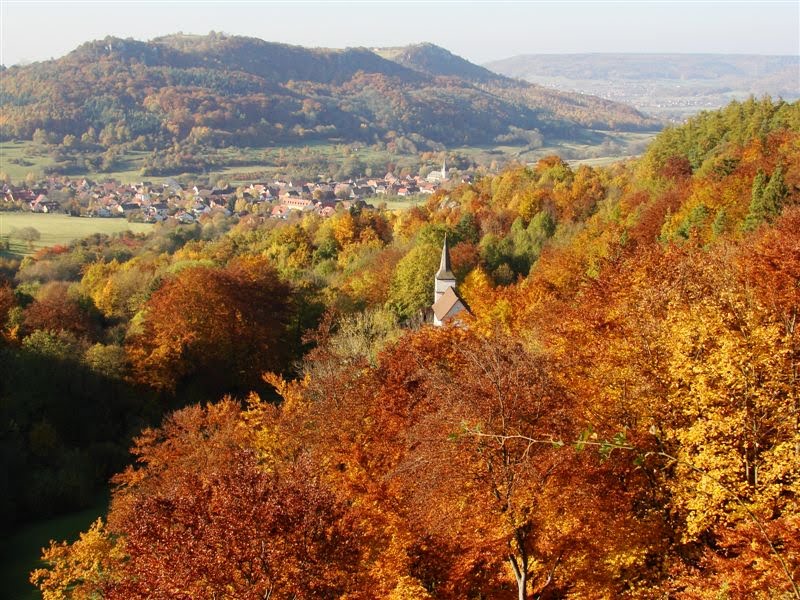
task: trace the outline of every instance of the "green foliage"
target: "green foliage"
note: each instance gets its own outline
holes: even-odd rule
[[[38,330],[32,333],[23,339],[22,346],[24,349],[37,355],[58,361],[73,361],[80,352],[79,343],[74,334],[61,330],[56,332],[52,331]]]
[[[508,235],[502,239],[490,234],[484,237],[481,243],[481,256],[490,271],[494,273],[496,282],[505,284],[510,283],[516,275],[527,275],[531,267],[537,260],[544,244],[555,233],[556,225],[554,219],[549,211],[544,210],[537,213],[526,227],[521,217],[517,218],[512,224]]]
[[[14,427],[2,433],[0,477],[6,484],[1,506],[0,530],[5,531],[11,526],[30,519],[76,510],[88,505],[100,490],[105,488],[109,477],[127,461],[127,447],[133,434],[159,416],[160,410],[151,405],[152,394],[142,389],[135,391],[118,379],[110,379],[98,371],[90,370],[82,361],[87,344],[72,333],[38,330],[23,339],[19,347],[0,345],[0,415],[7,422],[14,422]]]
[[[779,165],[775,170],[767,183],[765,173],[760,169],[754,180],[752,191],[752,198],[747,216],[742,226],[745,231],[751,231],[764,221],[771,221],[780,214],[788,189],[784,182],[782,169]]]
[[[377,364],[378,353],[390,342],[398,338],[402,332],[399,326],[395,313],[385,308],[377,308],[341,317],[336,324],[336,331],[328,341],[327,348],[343,363],[359,362],[365,360],[373,366]],[[307,372],[313,372],[315,362],[309,361],[307,368]]]
[[[709,213],[707,207],[701,204],[692,209],[685,219],[681,222],[676,231],[677,236],[684,239],[689,239],[693,230],[701,228],[705,223]]]
[[[712,232],[715,237],[718,237],[724,234],[727,230],[729,226],[729,217],[724,207],[718,210],[712,225]]]
[[[86,365],[96,372],[106,377],[114,379],[120,379],[126,374],[126,356],[124,348],[118,345],[106,345],[99,343],[92,346],[86,350],[84,358]]]
[[[771,176],[769,182],[764,190],[762,199],[763,209],[767,218],[771,220],[780,214],[783,204],[788,192],[788,189],[784,182],[782,166],[778,166]]]
[[[474,214],[470,212],[465,212],[455,227],[452,233],[452,239],[451,243],[454,245],[460,242],[465,242],[478,243],[480,239],[480,232],[477,225],[476,219]]]
[[[536,214],[529,224],[526,230],[531,244],[536,251],[540,252],[544,242],[554,234],[556,230],[556,223],[549,211],[543,210]]]
[[[409,318],[433,302],[432,287],[433,278],[439,263],[441,249],[437,244],[423,243],[413,247],[398,264],[391,282],[388,305],[400,318]]]

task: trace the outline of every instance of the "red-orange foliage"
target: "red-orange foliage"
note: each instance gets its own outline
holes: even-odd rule
[[[285,333],[290,314],[289,286],[280,281],[273,267],[263,258],[233,260],[226,268],[191,267],[166,280],[147,302],[140,332],[131,339],[128,345],[128,353],[134,368],[134,376],[143,383],[171,390],[185,378],[191,375],[204,382],[210,392],[222,392],[237,386],[245,391],[257,384],[263,371],[283,369],[286,354]]]
[[[264,470],[248,443],[249,433],[241,426],[239,405],[227,400],[208,408],[192,407],[174,414],[160,430],[148,430],[136,442],[137,466],[114,478],[117,485],[109,515],[109,532],[123,537],[127,558],[120,569],[123,576],[103,590],[105,598],[211,598],[216,596],[258,600],[268,597],[335,598],[346,592],[360,551],[351,532],[346,510],[303,464],[289,465],[279,473]]]
[[[513,220],[545,207],[559,209],[555,240],[547,243],[530,275],[515,285],[493,288],[479,268],[461,286],[475,313],[457,326],[388,333],[376,313],[338,324],[328,314],[305,361],[305,378],[291,383],[267,375],[284,400],[278,408],[253,398],[243,414],[232,402],[179,412],[160,430],[147,432],[136,445],[141,465],[119,477],[109,521],[130,558],[113,569],[104,593],[110,597],[208,597],[212,594],[366,598],[686,598],[800,597],[800,508],[800,411],[797,370],[800,359],[796,322],[800,301],[800,211],[795,206],[797,169],[795,136],[762,136],[735,149],[697,158],[693,175],[678,142],[642,187],[623,172],[571,171],[559,158],[546,158],[533,170],[517,167],[498,178],[450,191],[452,203],[440,192],[426,206],[396,218],[396,233],[410,237],[426,223],[456,227],[468,205],[482,233],[505,234]],[[139,344],[141,365],[165,379],[219,366],[205,360],[219,348],[238,359],[232,369],[257,356],[254,339],[240,351],[222,323],[250,322],[238,266],[188,269],[169,281],[150,299]],[[748,234],[741,229],[756,169],[771,170],[786,161],[788,190],[782,216]],[[386,279],[395,265],[391,247],[342,286],[356,298],[358,287]],[[455,270],[475,263],[477,248],[468,242],[452,249]],[[350,223],[339,233],[351,243],[357,238]],[[175,326],[156,310],[168,306]],[[166,375],[157,371],[162,364],[175,365]],[[104,534],[98,527],[84,546]]]
[[[527,597],[533,592],[549,597],[580,590],[587,598],[623,589],[623,582],[650,577],[651,573],[642,567],[661,525],[650,513],[636,514],[630,506],[649,503],[642,472],[637,473],[631,460],[601,462],[595,453],[578,454],[555,443],[576,438],[586,423],[576,399],[557,382],[545,357],[530,352],[510,337],[496,332],[488,339],[465,329],[426,329],[406,336],[382,354],[377,369],[365,369],[365,364],[332,364],[323,338],[310,358],[316,367],[310,380],[285,405],[277,425],[276,451],[290,461],[305,455],[341,495],[353,502],[375,558],[365,566],[383,596],[403,577],[410,576],[439,598],[461,598],[479,594],[495,598]],[[599,568],[599,556],[624,554],[630,548],[630,554]],[[532,444],[517,435],[536,438],[545,443]],[[515,580],[513,564],[519,569],[519,580]],[[329,365],[323,374],[316,365]]]
[[[496,331],[489,339],[466,332],[455,331],[439,338],[433,354],[422,357],[424,387],[415,393],[417,417],[407,434],[410,451],[399,470],[411,490],[406,499],[415,520],[418,537],[435,540],[438,553],[449,546],[453,553],[444,572],[440,566],[440,597],[457,598],[478,594],[494,597],[560,597],[569,592],[598,597],[619,592],[622,580],[649,576],[640,559],[648,554],[652,534],[660,530],[659,520],[630,511],[631,502],[645,503],[644,480],[629,461],[602,463],[595,453],[580,454],[560,447],[564,440],[576,440],[587,423],[582,417],[579,400],[559,383],[547,358],[530,352],[517,340]],[[629,556],[624,561],[604,563],[600,557],[616,554]],[[442,556],[428,556],[440,562]]]
[[[668,157],[658,174],[662,177],[678,183],[684,182],[692,176],[692,167],[687,157],[679,155]]]
[[[758,233],[754,244],[744,251],[740,260],[744,273],[753,286],[760,300],[776,317],[782,321],[787,332],[791,333],[795,329],[800,309],[800,208],[793,207],[786,210],[783,216],[775,223],[773,228],[764,229]]]
[[[68,331],[80,337],[92,337],[97,333],[97,328],[86,310],[79,304],[78,300],[69,295],[69,284],[65,282],[52,282],[42,288],[34,302],[25,309],[22,331],[22,335],[26,335],[36,330]]]
[[[49,259],[61,254],[65,254],[71,250],[68,246],[57,244],[57,245],[41,248],[36,251],[32,256],[33,259],[37,261]]]
[[[760,232],[753,247],[721,243],[707,250],[688,243],[680,246],[643,246],[632,256],[605,264],[600,278],[584,281],[577,296],[563,298],[545,312],[533,311],[530,327],[539,333],[539,341],[558,365],[559,380],[577,396],[576,415],[595,426],[599,439],[610,439],[614,431],[624,431],[642,454],[663,452],[667,468],[653,471],[650,499],[639,506],[664,515],[664,520],[656,519],[649,544],[661,548],[665,559],[659,569],[653,560],[654,577],[672,570],[672,582],[664,581],[665,589],[681,590],[690,598],[702,598],[725,583],[736,598],[756,597],[767,590],[790,591],[792,572],[796,573],[799,539],[791,525],[797,520],[796,503],[777,491],[791,489],[796,478],[798,426],[792,368],[798,354],[793,326],[797,303],[798,259],[796,214],[789,210],[778,227]]]
[[[480,263],[480,253],[476,244],[468,241],[463,241],[455,245],[450,251],[452,267],[453,271],[457,278],[462,279],[473,269]]]
[[[6,283],[0,285],[0,330],[4,327],[9,313],[16,303],[15,297],[12,289],[10,285]]]
[[[641,214],[637,222],[630,231],[631,242],[635,244],[650,244],[657,241],[667,215],[678,209],[687,196],[689,191],[688,187],[677,187],[660,194],[657,198],[650,200],[646,192],[635,193],[623,199],[623,203],[632,209],[640,206]]]

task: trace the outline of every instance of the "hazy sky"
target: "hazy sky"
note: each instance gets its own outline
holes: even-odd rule
[[[205,1],[74,1],[0,0],[0,64],[10,65],[62,56],[83,42],[111,35],[143,40],[178,31],[203,34],[212,30],[298,45],[330,47],[403,45],[424,41],[433,42],[478,64],[523,53],[642,52],[800,54],[800,0],[766,1],[669,2],[541,1],[488,2],[482,1],[350,1]]]

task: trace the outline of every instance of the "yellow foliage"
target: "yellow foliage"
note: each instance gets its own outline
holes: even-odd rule
[[[300,451],[301,440],[294,436],[282,436],[280,426],[281,418],[287,420],[309,413],[304,393],[308,381],[308,376],[302,380],[286,381],[281,375],[273,373],[264,373],[263,377],[264,381],[275,388],[276,392],[283,400],[279,407],[264,401],[255,393],[250,394],[247,401],[247,409],[242,412],[242,424],[254,437],[254,447],[265,462],[266,469],[288,457],[296,456]]]
[[[686,513],[686,540],[695,540],[717,525],[731,526],[750,518],[737,498],[742,500],[755,514],[770,515],[787,507],[779,492],[789,485],[797,487],[800,468],[796,450],[800,435],[784,416],[793,412],[793,401],[789,383],[793,371],[790,347],[778,324],[762,323],[756,309],[741,290],[724,289],[717,292],[717,298],[674,308],[667,321],[666,338],[672,351],[668,367],[672,379],[670,403],[682,413],[685,424],[668,433],[679,447],[676,477],[672,484],[675,504]]]
[[[406,576],[400,578],[397,585],[388,597],[388,600],[424,600],[432,598],[418,580],[412,577]]]
[[[345,211],[334,217],[333,228],[333,232],[334,238],[340,248],[344,248],[351,244],[355,241],[356,231],[356,225],[352,216],[349,212]]]
[[[30,581],[41,590],[43,600],[87,600],[102,597],[103,586],[114,581],[115,570],[125,559],[124,543],[120,540],[115,539],[105,531],[102,519],[98,518],[84,534],[73,544],[51,542],[50,547],[43,550],[42,560],[47,566],[33,571],[30,576]]]
[[[82,288],[92,299],[96,307],[108,317],[121,319],[130,318],[139,311],[146,301],[148,296],[150,285],[161,260],[155,263],[144,263],[139,257],[121,264],[114,260],[108,263],[98,262],[92,264],[85,270],[81,283]]]

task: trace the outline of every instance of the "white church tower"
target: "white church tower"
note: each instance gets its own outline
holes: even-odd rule
[[[445,234],[440,262],[440,266],[435,276],[434,305],[441,298],[448,289],[456,287],[456,280],[454,275],[451,270],[449,248],[447,237]]]
[[[445,235],[439,269],[435,275],[434,286],[434,302],[432,306],[434,326],[441,326],[448,320],[454,317],[460,312],[469,309],[457,293],[456,286],[456,279],[451,269],[448,240]]]

